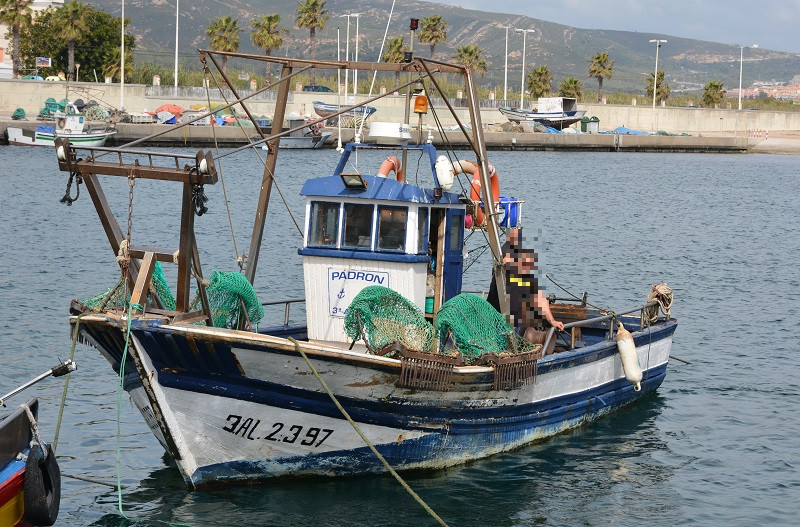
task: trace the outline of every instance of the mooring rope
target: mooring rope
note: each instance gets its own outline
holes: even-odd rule
[[[62,393],[55,433],[51,449],[55,455],[56,452],[65,405],[71,375],[71,371],[66,374],[65,382]],[[78,338],[81,319],[85,314],[81,314],[77,318],[74,330],[70,355],[70,361],[74,363],[75,352]]]
[[[312,373],[320,383],[327,394],[342,414],[373,453],[390,473],[417,502],[442,526],[447,527],[447,525],[442,518],[438,516],[434,510],[429,506],[422,499],[403,479],[393,468],[380,453],[368,438],[364,434],[358,425],[340,403],[319,374],[299,344],[295,339],[290,337],[288,340],[294,344],[296,349],[304,359]]]

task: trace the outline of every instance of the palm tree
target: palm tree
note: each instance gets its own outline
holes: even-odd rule
[[[114,47],[108,52],[104,58],[102,69],[102,72],[105,77],[110,77],[113,79],[120,79],[121,63],[121,51],[120,47]],[[127,78],[133,76],[134,66],[134,58],[132,50],[128,47],[125,48],[125,77]]]
[[[551,88],[553,77],[549,69],[546,65],[543,65],[529,72],[527,80],[527,88],[530,92],[532,98],[538,98],[547,95],[551,92]]]
[[[310,41],[310,55],[312,60],[314,60],[315,54],[315,37],[317,29],[324,30],[325,24],[330,17],[329,9],[325,9],[326,0],[301,0],[296,11],[297,15],[296,21],[296,26],[301,29],[305,28],[309,29]],[[311,69],[311,84],[315,84],[315,70]]]
[[[611,78],[613,65],[617,61],[615,60],[609,61],[609,52],[604,52],[596,54],[589,62],[588,77],[597,78],[599,87],[598,96],[598,102],[602,102],[603,92],[603,82],[604,78]]]
[[[404,53],[409,49],[404,46],[404,36],[398,36],[389,39],[386,45],[386,49],[382,56],[382,61],[389,63],[401,63],[404,59]],[[399,85],[399,77],[400,73],[399,71],[395,71],[395,85]]]
[[[704,91],[702,97],[702,102],[704,106],[709,107],[715,106],[719,104],[723,101],[726,90],[723,89],[723,83],[715,80],[708,83],[704,86]]]
[[[251,36],[254,45],[265,50],[265,55],[270,55],[272,51],[281,48],[283,44],[283,36],[289,33],[288,29],[284,28],[278,28],[281,18],[279,14],[265,15],[258,19],[252,21],[253,29]],[[266,63],[266,82],[269,83],[271,79],[271,63]]]
[[[214,50],[226,52],[234,52],[238,50],[239,46],[239,35],[243,30],[238,27],[238,19],[233,19],[230,15],[212,20],[205,32],[206,36],[210,38],[210,42],[209,47]],[[227,67],[227,56],[222,54],[222,71],[225,72]]]
[[[66,3],[56,12],[57,22],[60,27],[59,36],[67,41],[68,45],[68,80],[74,79],[74,63],[75,45],[85,37],[89,31],[89,20],[92,10],[91,6],[83,3],[77,0]]]
[[[582,94],[582,87],[580,81],[571,77],[563,78],[559,86],[559,91],[558,95],[561,97],[580,98]]]
[[[447,37],[446,31],[448,26],[447,22],[443,21],[441,15],[434,15],[422,19],[420,23],[421,28],[418,35],[419,43],[430,45],[431,58],[434,58],[435,46],[446,41]]]
[[[34,0],[0,0],[0,22],[4,23],[11,28],[12,36],[12,48],[13,78],[18,78],[20,66],[20,30],[25,27],[31,24],[32,18],[32,14],[31,5]]]
[[[670,90],[669,87],[664,80],[665,74],[664,70],[658,70],[657,79],[656,96],[660,105],[661,101],[662,102],[667,100],[670,94]],[[646,90],[648,97],[653,98],[653,80],[654,74],[649,74],[648,84]]]
[[[483,49],[479,48],[476,44],[468,44],[457,47],[456,53],[453,57],[455,63],[466,67],[472,69],[483,77],[488,65],[486,60],[482,58]]]

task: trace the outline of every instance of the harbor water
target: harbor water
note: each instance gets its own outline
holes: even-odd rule
[[[410,486],[451,526],[605,525],[796,525],[800,516],[800,286],[800,157],[775,155],[744,155],[491,152],[489,157],[499,170],[502,194],[522,198],[525,244],[539,250],[541,270],[576,295],[588,291],[590,303],[619,310],[643,304],[652,284],[665,280],[675,291],[674,315],[679,321],[671,354],[690,363],[671,360],[666,380],[657,393],[613,415],[524,448],[447,470],[405,475]],[[274,481],[261,485],[190,492],[127,396],[117,403],[117,377],[96,350],[78,345],[58,447],[60,465],[64,474],[115,483],[118,415],[123,510],[130,521],[119,515],[116,488],[64,476],[59,526],[149,525],[154,520],[198,526],[366,526],[417,526],[435,523],[389,476]],[[61,204],[68,175],[57,170],[55,153],[49,148],[0,147],[0,392],[9,390],[71,355],[67,319],[70,298],[88,298],[115,285],[120,273],[85,188],[72,207]],[[334,150],[281,152],[255,286],[262,302],[302,297],[302,269],[297,251],[305,208],[299,190],[307,178],[331,174],[338,155]],[[220,168],[226,185],[207,186],[209,212],[195,221],[204,272],[237,270],[236,255],[247,252],[262,170],[257,151],[225,157]],[[170,182],[137,181],[133,189],[132,244],[177,249],[181,188]],[[47,439],[54,435],[63,379],[48,379],[25,393],[41,397],[40,428]],[[104,188],[124,231],[127,227],[129,187],[126,179],[103,177]],[[487,252],[465,271],[464,289],[487,290],[491,266]],[[356,170],[374,174],[385,154],[359,157]],[[406,174],[413,183],[427,161],[411,153]],[[476,232],[468,241],[470,264],[487,242]],[[547,294],[566,295],[542,275]],[[166,276],[174,285],[176,266],[165,266]],[[295,304],[292,320],[303,320],[303,309]],[[27,399],[21,394],[8,402],[11,408]],[[282,322],[283,308],[266,315]]]

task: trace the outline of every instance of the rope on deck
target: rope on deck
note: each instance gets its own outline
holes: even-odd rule
[[[403,487],[425,510],[432,517],[443,527],[447,527],[447,525],[441,517],[429,506],[424,501],[403,479],[393,468],[380,453],[368,438],[364,434],[358,425],[340,403],[319,374],[299,344],[294,338],[290,337],[288,340],[294,344],[296,349],[304,359],[313,374],[339,410],[346,419],[373,453],[390,473]]]

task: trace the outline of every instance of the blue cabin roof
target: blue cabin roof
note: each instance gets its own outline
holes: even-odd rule
[[[368,200],[388,200],[395,201],[446,205],[461,204],[458,195],[450,192],[444,192],[441,198],[436,200],[432,189],[426,189],[410,184],[400,183],[395,178],[366,175],[362,176],[367,184],[367,189],[347,189],[340,176],[335,175],[312,179],[306,181],[300,193],[304,196],[345,198],[354,198]]]

